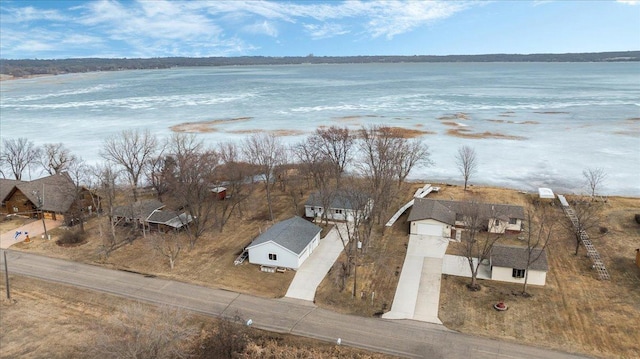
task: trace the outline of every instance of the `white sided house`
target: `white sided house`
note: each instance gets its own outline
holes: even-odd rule
[[[493,246],[490,258],[491,274],[491,279],[499,281],[515,283],[524,283],[526,275],[528,284],[544,286],[546,282],[546,276],[548,269],[548,264],[545,250],[539,249],[533,249],[531,253],[531,262],[527,271],[527,267],[528,247],[501,245],[497,244]]]
[[[297,270],[319,244],[321,228],[310,222],[300,217],[296,216],[291,218],[277,223],[259,236],[245,249],[248,251],[248,258],[250,263],[273,268],[285,268]]]
[[[416,198],[413,206],[407,220],[410,224],[410,234],[440,236],[447,238],[453,238],[460,239],[460,235],[465,226],[463,213],[466,202],[420,198]],[[483,221],[487,231],[494,233],[518,233],[522,231],[525,216],[523,207],[511,205],[493,204],[478,203],[479,209],[484,215]]]
[[[308,218],[324,218],[325,212],[328,220],[353,222],[356,215],[366,217],[369,215],[373,202],[369,197],[361,193],[346,193],[342,191],[331,193],[323,193],[318,191],[311,194],[305,204],[305,216]]]

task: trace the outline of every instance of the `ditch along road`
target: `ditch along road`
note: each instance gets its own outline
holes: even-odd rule
[[[336,343],[340,337],[340,344],[408,358],[583,358],[577,355],[462,334],[439,325],[409,320],[390,320],[346,315],[319,308],[307,301],[286,298],[280,299],[268,299],[143,275],[10,250],[6,250],[9,275],[22,275],[115,295],[131,299],[176,307],[214,317],[232,318],[239,315],[245,321],[251,320],[254,327],[265,330],[302,336]],[[4,256],[0,254],[0,271],[4,272]]]

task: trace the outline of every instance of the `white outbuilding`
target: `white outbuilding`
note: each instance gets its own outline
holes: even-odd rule
[[[259,236],[245,249],[248,251],[248,258],[250,263],[273,268],[285,268],[297,270],[319,244],[321,229],[320,227],[300,217],[296,216],[291,218],[277,223]]]
[[[492,249],[490,258],[491,272],[491,279],[501,281],[515,283],[524,283],[526,275],[528,284],[544,286],[546,282],[546,276],[548,269],[548,265],[546,253],[543,249],[532,249],[530,256],[528,247],[502,245],[495,244]],[[530,263],[527,270],[527,262],[530,261]]]

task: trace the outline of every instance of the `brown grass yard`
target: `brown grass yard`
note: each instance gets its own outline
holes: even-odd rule
[[[472,293],[465,288],[468,279],[449,276],[442,279],[440,318],[447,327],[461,332],[602,357],[640,358],[640,342],[637,337],[640,314],[640,269],[634,265],[635,248],[640,248],[640,228],[633,219],[633,215],[640,212],[640,199],[611,197],[604,207],[604,226],[610,231],[604,236],[593,240],[611,276],[611,281],[599,281],[582,247],[579,256],[573,256],[574,241],[568,232],[558,227],[553,246],[548,251],[550,268],[544,288],[529,287],[532,297],[526,298],[518,295],[521,285],[481,281],[482,291]],[[117,250],[103,263],[95,251],[99,245],[97,220],[88,222],[87,230],[91,235],[87,243],[77,247],[63,248],[50,241],[39,239],[15,245],[11,248],[99,265],[154,274],[162,277],[266,297],[283,297],[295,272],[269,274],[260,272],[257,266],[246,263],[235,267],[233,261],[243,247],[268,226],[263,188],[257,186],[252,197],[243,208],[244,217],[234,216],[222,233],[211,232],[199,241],[193,250],[186,249],[181,253],[174,270],[170,270],[167,260],[158,256],[143,237]],[[316,292],[316,305],[341,312],[371,316],[390,310],[406,250],[408,234],[405,213],[392,228],[376,228],[372,245],[359,257],[356,296],[352,298],[353,277],[349,278],[343,291],[339,291],[338,270],[341,257]],[[461,187],[440,184],[441,192],[429,194],[428,198],[457,199],[473,196],[482,202],[516,204],[532,208],[533,195],[506,189],[473,186],[465,193]],[[291,199],[285,192],[274,190],[274,212],[280,221],[296,213]],[[391,212],[409,199],[421,184],[406,184],[400,197],[396,198]],[[491,305],[499,300],[504,300],[510,308],[507,312],[495,312]],[[298,215],[310,190],[304,186],[303,200],[298,202]],[[558,208],[554,207],[560,219],[565,220]],[[455,252],[455,244],[449,246],[449,253]],[[63,229],[53,231],[54,239]],[[517,243],[517,235],[508,240]]]
[[[19,276],[10,276],[12,298],[11,302],[4,297],[5,287],[4,278],[0,284],[0,289],[3,295],[0,301],[0,358],[78,358],[87,356],[86,347],[92,346],[102,329],[113,325],[110,319],[112,315],[133,302],[119,297],[25,277]],[[363,358],[380,359],[393,357],[385,355],[295,336],[267,332],[252,328],[248,332],[250,339],[245,351],[237,358],[310,358],[314,359],[335,358]],[[197,330],[196,342],[184,344],[192,346],[193,358],[212,357],[198,354],[198,340],[214,331],[217,319],[200,315],[191,315],[187,324]],[[140,304],[153,311],[153,305]]]

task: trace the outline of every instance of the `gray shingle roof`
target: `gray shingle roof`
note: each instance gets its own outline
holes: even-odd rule
[[[298,255],[302,252],[321,230],[318,226],[300,217],[296,216],[277,223],[255,239],[249,246],[249,248],[271,241],[280,245]]]
[[[180,228],[186,224],[191,222],[192,220],[191,216],[185,213],[179,214],[175,211],[169,210],[156,210],[148,217],[147,222],[152,223],[156,223],[165,225],[170,226],[176,228]]]
[[[332,194],[331,199],[330,209],[354,209],[354,204],[351,202],[349,194],[342,190]],[[311,193],[308,199],[305,203],[305,206],[324,207],[322,193],[318,191],[315,192]],[[356,203],[361,202],[366,202],[366,200],[356,200]],[[365,194],[362,194],[358,192],[358,194],[363,195]]]
[[[434,219],[451,225],[455,224],[456,213],[461,213],[464,202],[456,201],[428,199],[426,198],[416,198],[407,221],[413,221],[425,219]],[[495,216],[500,219],[507,220],[510,218],[525,219],[524,208],[520,206],[512,205],[481,203],[481,210],[488,216]]]
[[[525,269],[527,262],[527,247],[504,245],[497,244],[493,246],[491,254],[491,265],[496,266],[519,269]],[[534,262],[530,264],[529,269],[547,271],[548,267],[546,252],[541,249],[534,249],[531,256],[534,260],[540,253],[540,257]]]
[[[127,218],[132,219],[140,219],[145,220],[155,211],[164,207],[165,205],[154,199],[139,201],[129,205],[119,206],[113,209],[114,216]]]

